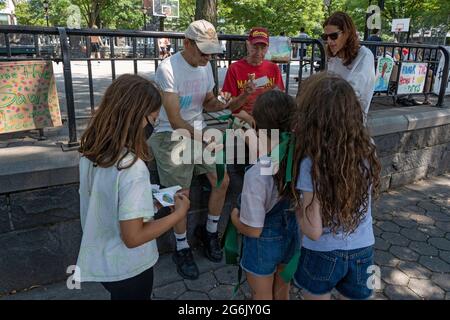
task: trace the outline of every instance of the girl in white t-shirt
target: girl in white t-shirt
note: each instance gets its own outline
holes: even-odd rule
[[[244,177],[243,191],[241,195],[240,208],[234,209],[231,214],[231,219],[238,232],[243,235],[242,241],[243,245],[240,265],[245,270],[247,280],[252,292],[252,299],[257,300],[289,300],[290,276],[284,277],[282,273],[287,265],[299,250],[299,237],[297,224],[294,211],[290,209],[290,200],[283,194],[289,191],[289,184],[286,184],[286,173],[288,165],[288,156],[282,156],[280,145],[289,145],[291,137],[291,116],[295,108],[295,102],[293,98],[279,90],[271,90],[259,96],[254,105],[253,114],[260,140],[266,129],[269,133],[267,144],[271,156],[261,155],[258,162],[248,169]],[[277,130],[281,137],[279,146],[271,142],[275,133],[272,129]],[[283,142],[283,135],[290,138]],[[275,156],[279,153],[279,158]]]
[[[171,228],[175,224],[185,217],[189,207],[189,199],[183,195],[175,195],[175,210],[163,218],[154,221],[154,211],[149,172],[144,162],[149,160],[150,156],[146,141],[151,133],[161,105],[160,93],[153,83],[139,76],[126,74],[119,77],[109,86],[94,116],[82,137],[79,151],[82,155],[80,161],[80,215],[83,234],[75,274],[75,280],[81,282],[89,281],[100,282],[111,294],[111,300],[136,299],[143,300],[150,299],[153,285],[153,265],[157,262],[158,254],[155,239]]]

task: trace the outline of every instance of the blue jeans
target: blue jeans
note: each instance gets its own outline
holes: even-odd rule
[[[352,299],[368,299],[372,294],[373,290],[368,287],[368,280],[371,275],[367,270],[373,263],[373,246],[368,247],[352,250],[337,250],[326,252],[313,251],[305,248],[301,248],[301,255],[298,267],[294,277],[294,284],[298,287],[302,288],[314,295],[322,295],[331,292],[333,288],[346,297]]]
[[[278,265],[287,264],[299,248],[299,232],[297,222],[294,211],[289,210],[291,203],[287,200],[281,200],[266,214],[263,229],[259,238],[255,238],[243,236],[243,249],[240,264],[244,270],[258,276],[268,276],[275,273]]]

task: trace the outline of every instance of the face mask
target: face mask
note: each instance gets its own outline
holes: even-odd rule
[[[152,124],[151,124],[147,118],[146,117],[147,124],[144,128],[145,141],[146,140],[148,140],[152,134],[154,130],[154,128]]]

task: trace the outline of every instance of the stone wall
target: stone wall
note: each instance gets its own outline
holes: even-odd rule
[[[78,184],[73,183],[28,191],[7,193],[0,195],[0,295],[16,290],[24,289],[36,285],[59,281],[67,278],[66,270],[68,266],[75,264],[81,238],[81,230],[79,218],[79,207]],[[383,189],[394,188],[430,176],[438,175],[450,170],[450,123],[440,126],[374,136],[380,158],[382,163]],[[193,246],[198,244],[194,234],[196,226],[205,222],[210,188],[205,177],[194,179],[192,189],[191,209],[188,218],[188,237]],[[219,232],[223,231],[242,184],[240,177],[234,173],[233,166],[228,166],[231,180],[224,210],[224,216],[219,225]],[[168,232],[157,241],[161,253],[173,250],[175,241],[172,232]],[[151,176],[155,177],[155,168],[151,166]]]
[[[398,132],[374,137],[379,157],[382,164],[382,191],[407,184],[431,176],[441,175],[445,172],[450,170],[450,124],[435,127],[419,129],[414,131]]]

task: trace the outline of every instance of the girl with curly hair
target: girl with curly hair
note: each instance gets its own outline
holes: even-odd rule
[[[367,270],[373,263],[373,252],[374,238],[371,213],[371,196],[377,193],[381,168],[376,153],[376,148],[363,121],[364,117],[360,104],[351,85],[339,76],[327,73],[321,73],[308,78],[298,99],[298,108],[293,120],[296,125],[294,131],[297,138],[294,161],[294,174],[296,184],[292,184],[290,192],[297,204],[297,214],[303,237],[300,261],[293,282],[299,287],[305,289],[304,295],[306,299],[330,299],[330,293],[334,287],[344,298],[357,299],[368,299],[372,293],[371,286],[367,283],[370,275]]]

